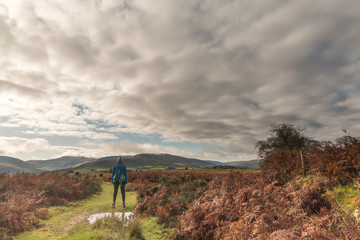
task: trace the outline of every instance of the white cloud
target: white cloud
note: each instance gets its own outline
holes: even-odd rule
[[[0,137],[0,153],[2,154],[11,155],[28,152],[29,153],[39,150],[41,150],[49,148],[50,146],[47,140],[42,138],[38,138],[30,139],[14,137]]]
[[[189,152],[178,150],[177,148],[169,146],[161,146],[156,144],[146,143],[141,144],[137,143],[132,143],[126,140],[119,142],[92,142],[86,141],[82,142],[82,146],[91,149],[97,149],[98,153],[98,158],[99,156],[118,155],[134,155],[140,153],[168,153],[180,155],[185,156],[195,156]]]

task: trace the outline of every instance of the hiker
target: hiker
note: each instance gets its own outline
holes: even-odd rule
[[[123,203],[123,207],[125,207],[125,186],[127,183],[127,172],[126,167],[123,163],[122,161],[123,161],[121,157],[119,157],[117,158],[117,162],[114,166],[112,170],[112,182],[114,186],[114,190],[113,199],[112,208],[115,208],[115,204],[119,186],[120,186]]]

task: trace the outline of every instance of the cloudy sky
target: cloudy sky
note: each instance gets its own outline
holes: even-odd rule
[[[153,0],[0,0],[0,155],[18,157],[24,160],[53,158],[65,155],[79,155],[95,157],[117,154],[166,153],[205,159],[230,160],[252,159],[256,157],[255,142],[266,137],[270,124],[286,122],[306,127],[308,135],[318,139],[332,139],[342,136],[342,128],[356,136],[360,136],[360,0],[309,0],[293,1],[273,0],[265,1],[243,0]]]

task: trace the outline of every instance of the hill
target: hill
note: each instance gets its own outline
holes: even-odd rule
[[[16,158],[4,156],[0,156],[0,172],[8,172],[11,174],[13,174],[19,172],[25,172],[34,173],[41,172],[43,171],[36,166],[32,164],[21,160]]]
[[[85,163],[92,162],[93,162],[97,159],[93,158],[81,157],[70,156],[64,156],[59,158],[46,160],[31,160],[27,161],[27,162],[35,165],[43,169],[48,171],[65,169],[69,168],[73,168]]]
[[[207,167],[215,165],[215,164],[205,161],[197,159],[189,158],[167,154],[139,154],[132,156],[123,156],[123,161],[128,168],[154,169],[155,168],[167,168],[200,167]],[[117,156],[110,156],[101,158],[91,163],[87,163],[80,166],[75,169],[88,169],[95,168],[93,169],[102,168],[112,168],[116,161]]]
[[[229,164],[222,162],[210,160],[206,160],[206,162],[213,164],[211,165],[220,166],[226,166]]]
[[[259,169],[260,167],[260,160],[258,159],[253,159],[255,160],[241,161],[236,161],[230,162],[226,162],[227,165],[233,166],[239,168],[244,168]]]

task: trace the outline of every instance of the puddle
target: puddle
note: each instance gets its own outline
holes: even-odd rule
[[[124,221],[124,225],[127,226],[128,224],[129,223],[135,220],[135,214],[132,212],[118,212],[110,213],[112,212],[108,212],[104,213],[94,214],[87,218],[87,219],[90,223],[91,224],[95,223],[97,221],[106,217],[111,217],[113,216],[117,218],[121,221]]]

